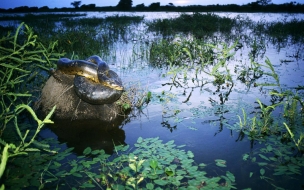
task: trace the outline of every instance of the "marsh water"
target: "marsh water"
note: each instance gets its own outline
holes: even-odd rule
[[[244,160],[244,155],[258,155],[261,148],[265,147],[267,140],[263,142],[250,139],[239,130],[234,127],[239,121],[238,116],[242,116],[242,109],[245,109],[250,118],[258,106],[257,99],[267,105],[272,104],[272,98],[268,92],[274,87],[260,86],[254,86],[249,76],[243,80],[234,77],[234,85],[226,84],[218,86],[211,82],[203,82],[213,80],[203,72],[199,74],[201,84],[197,85],[194,81],[181,79],[181,85],[173,85],[171,76],[166,67],[160,68],[152,67],[146,59],[133,52],[139,52],[155,39],[162,37],[158,34],[146,32],[144,24],[133,28],[131,33],[127,34],[119,41],[113,45],[114,54],[101,57],[109,63],[111,68],[119,74],[127,88],[136,87],[152,93],[152,100],[143,108],[131,113],[115,130],[106,132],[99,129],[99,124],[83,123],[83,128],[88,128],[92,131],[86,133],[83,129],[73,133],[76,139],[64,136],[58,137],[60,142],[70,141],[66,145],[78,147],[80,153],[87,146],[105,147],[112,143],[112,139],[118,138],[116,142],[126,143],[132,147],[139,137],[146,138],[158,137],[165,142],[172,140],[178,145],[185,145],[184,149],[193,151],[195,162],[208,164],[204,170],[211,176],[219,176],[229,171],[235,175],[237,189],[249,188],[254,189],[276,189],[273,185],[287,189],[303,189],[304,179],[301,175],[272,175],[273,171],[271,164],[265,167],[268,180],[261,179],[260,172],[261,167],[256,163]],[[282,88],[291,89],[303,84],[304,66],[303,43],[273,43],[265,37],[249,35],[249,39],[240,39],[239,43],[243,44],[229,60],[228,68],[233,73],[237,73],[250,66],[250,55],[254,43],[260,47],[254,61],[265,65],[265,60],[269,59],[279,77]],[[221,16],[227,16],[233,18],[240,17],[250,19],[256,22],[269,22],[304,18],[304,14],[279,14],[257,13],[215,13]],[[146,13],[111,12],[89,12],[86,17],[105,17],[111,15],[121,15],[144,16],[145,21],[150,21],[154,19],[172,18],[177,17],[179,13],[152,12]],[[57,137],[56,133],[49,129],[46,129],[40,133],[42,138]],[[273,83],[274,79],[266,75],[254,81],[258,83],[266,82]],[[215,163],[216,158],[226,160],[226,167],[218,167]],[[221,40],[219,36],[215,35],[212,37]],[[244,33],[252,32],[245,29]],[[187,37],[191,40],[191,34]],[[301,167],[302,174],[304,171]]]
[[[200,87],[188,83],[183,86],[177,87],[167,84],[172,82],[170,76],[164,76],[167,70],[151,67],[147,61],[139,58],[134,58],[133,52],[143,43],[151,41],[158,37],[151,34],[143,34],[144,28],[133,28],[133,32],[144,38],[138,39],[137,35],[126,36],[124,40],[115,44],[116,54],[115,58],[109,57],[103,57],[120,76],[127,86],[132,84],[152,92],[152,100],[145,108],[130,116],[130,118],[110,134],[104,135],[102,131],[95,133],[95,141],[113,141],[108,136],[121,136],[120,141],[132,146],[139,137],[148,138],[158,137],[165,142],[172,140],[178,145],[186,145],[185,150],[193,151],[196,163],[204,163],[208,165],[205,169],[209,176],[217,176],[229,171],[236,176],[236,188],[241,189],[245,188],[260,189],[275,189],[271,184],[288,189],[300,189],[303,185],[303,176],[275,176],[271,174],[271,166],[266,173],[272,179],[270,183],[265,180],[260,179],[260,168],[257,164],[242,160],[244,154],[254,155],[256,151],[264,145],[257,141],[252,141],[245,137],[237,130],[232,130],[229,126],[238,122],[238,115],[242,115],[242,107],[250,113],[258,106],[256,99],[260,100],[265,104],[271,104],[271,99],[267,87],[251,87],[236,79],[233,87],[226,86],[219,89],[211,83]],[[266,40],[256,42],[264,46],[256,61],[264,64],[267,56],[280,77],[280,81],[285,88],[292,88],[303,84],[304,69],[303,52],[303,44],[287,44],[283,45],[273,44]],[[271,14],[255,13],[249,14],[227,13],[219,13],[219,15],[232,17],[241,16],[258,22],[262,20],[267,22],[286,19],[303,18],[304,14]],[[244,45],[234,56],[230,61],[229,66],[232,72],[236,68],[241,69],[250,63],[249,54],[252,47]],[[103,17],[111,15],[126,15],[144,16],[148,20],[177,17],[179,13],[115,13],[88,13],[87,17]],[[226,169],[215,166],[215,159],[222,159],[226,161]],[[52,136],[57,137],[49,130],[45,130],[42,135],[46,137]],[[73,146],[80,146],[84,148],[84,141],[80,140],[73,143]],[[84,137],[84,133],[77,138],[90,139],[93,132]],[[258,80],[273,80],[266,76]],[[295,57],[298,51],[302,58]],[[202,72],[201,77],[208,79]],[[252,40],[260,37],[251,36]],[[162,102],[159,97],[163,97]],[[86,123],[83,127],[88,127]],[[253,175],[249,176],[251,171]],[[99,144],[98,142],[92,144]]]

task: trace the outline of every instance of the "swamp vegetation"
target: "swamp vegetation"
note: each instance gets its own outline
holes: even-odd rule
[[[0,19],[11,21],[5,26],[1,26],[0,53],[0,101],[1,159],[0,172],[2,189],[67,189],[202,189],[296,189],[303,188],[304,156],[304,129],[303,71],[304,20],[295,18],[271,22],[262,20],[255,22],[245,17],[239,16],[234,18],[224,17],[211,13],[184,13],[174,18],[168,18],[148,20],[140,16],[112,16],[87,18],[83,15],[63,16],[27,15],[23,17]],[[73,59],[83,59],[94,54],[101,55],[105,61],[113,64],[122,76],[127,93],[132,99],[131,105],[124,105],[125,109],[132,109],[121,128],[146,116],[148,110],[156,106],[161,106],[161,123],[154,122],[155,131],[161,125],[173,134],[180,129],[194,131],[205,130],[197,122],[218,127],[214,136],[218,136],[226,130],[233,134],[238,134],[236,141],[249,141],[251,151],[244,151],[239,158],[233,157],[234,163],[229,162],[224,158],[218,157],[211,162],[203,163],[204,158],[198,159],[184,139],[190,138],[183,136],[177,142],[173,140],[163,142],[161,133],[149,138],[136,137],[134,144],[115,144],[114,152],[111,156],[101,149],[85,148],[82,155],[73,153],[73,147],[67,148],[53,138],[44,138],[41,134],[47,124],[53,124],[51,117],[56,110],[56,106],[43,120],[37,116],[35,106],[42,88],[49,75],[48,70],[56,67],[56,61],[63,56]],[[144,73],[156,71],[162,87],[147,86],[149,76]],[[273,48],[280,56],[275,59],[267,57],[267,48]],[[283,58],[279,53],[286,47],[291,49]],[[207,145],[198,144],[196,149],[200,154]],[[236,167],[246,168],[241,175],[234,171]],[[141,71],[145,77],[139,81],[135,77],[140,77]],[[288,68],[283,73],[281,67]],[[286,78],[288,72],[292,73]]]

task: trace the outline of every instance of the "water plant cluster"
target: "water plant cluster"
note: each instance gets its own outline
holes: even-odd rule
[[[52,123],[51,118],[55,107],[45,119],[39,119],[32,108],[48,75],[45,71],[54,66],[57,59],[62,56],[84,58],[94,54],[100,54],[109,59],[117,59],[116,45],[126,46],[132,55],[126,58],[127,66],[122,66],[123,73],[132,69],[144,67],[161,68],[163,77],[169,77],[169,81],[165,85],[173,89],[178,88],[183,90],[185,99],[181,103],[191,105],[192,94],[195,90],[211,93],[207,103],[196,105],[186,111],[191,113],[191,119],[203,118],[207,114],[213,114],[220,119],[211,122],[219,124],[219,133],[224,127],[239,133],[238,141],[248,137],[252,145],[256,142],[262,145],[252,151],[244,153],[242,159],[249,165],[258,165],[259,171],[247,173],[250,178],[256,175],[272,187],[279,189],[282,184],[276,181],[273,176],[291,176],[297,179],[302,172],[304,164],[303,157],[304,147],[303,86],[299,85],[293,88],[283,85],[273,63],[264,56],[268,43],[286,45],[303,42],[302,30],[295,31],[295,27],[301,27],[303,21],[297,20],[270,23],[262,22],[256,23],[240,17],[232,19],[211,14],[182,14],[177,18],[157,20],[145,23],[143,17],[131,16],[117,16],[101,18],[64,18],[46,23],[38,19],[34,23],[30,20],[11,31],[14,25],[8,26],[0,41],[1,108],[0,112],[1,128],[1,160],[0,173],[1,181],[9,189],[21,189],[27,187],[54,188],[147,189],[232,189],[237,188],[238,181],[232,173],[226,169],[226,161],[220,158],[216,159],[213,164],[196,163],[194,154],[190,151],[183,150],[184,146],[176,146],[173,141],[163,142],[159,138],[138,139],[134,146],[116,146],[113,156],[108,155],[102,150],[93,150],[89,147],[79,156],[72,155],[73,148],[60,150],[58,143],[51,139],[39,139],[39,133],[45,124]],[[186,110],[175,106],[171,111],[170,103],[175,97],[174,92],[163,91],[159,94],[147,92],[130,105],[124,105],[125,109],[131,108],[141,110],[150,102],[160,102],[165,108],[164,114],[170,115],[175,119],[172,125],[170,117],[161,124],[165,126],[173,126],[184,121],[180,116]],[[230,95],[236,91],[246,92],[257,89],[265,93],[270,101],[264,101],[257,98],[252,106],[229,105]],[[234,57],[237,55],[242,56],[241,48],[245,46],[250,48],[246,64]],[[220,168],[222,172],[216,176],[209,176],[206,171],[210,164]],[[134,27],[141,27],[147,34],[134,34]],[[299,51],[292,58],[303,60],[303,54]]]

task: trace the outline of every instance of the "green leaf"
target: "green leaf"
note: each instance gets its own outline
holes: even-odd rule
[[[264,162],[258,162],[259,167],[260,166],[264,166],[268,165],[268,163]]]
[[[189,158],[193,158],[194,156],[194,154],[190,151],[188,151],[187,154]]]
[[[265,173],[265,171],[262,167],[260,170],[260,174],[263,176]]]
[[[85,183],[79,187],[86,188],[93,188],[96,186],[94,184],[86,182],[87,183]]]
[[[87,147],[83,152],[84,155],[87,155],[91,153],[92,149],[89,147]]]
[[[143,142],[143,138],[141,137],[140,136],[137,140],[137,143],[142,143]]]
[[[150,164],[151,168],[153,168],[155,170],[158,166],[158,162],[155,160],[151,160],[149,164]]]
[[[271,152],[273,150],[271,145],[269,145],[266,147],[269,152]]]
[[[130,163],[129,166],[133,171],[137,172],[136,167],[136,163],[134,162],[132,163]]]
[[[245,161],[249,158],[249,154],[244,154],[243,157],[244,162]]]
[[[151,183],[147,183],[146,186],[147,189],[152,190],[154,189],[154,185]]]
[[[72,175],[76,177],[83,177],[81,174],[77,173],[73,173]]]
[[[0,171],[0,178],[1,178],[3,174],[6,167],[7,162],[9,155],[8,148],[9,150],[9,146],[7,143],[3,149],[1,158]]]
[[[265,160],[269,161],[269,159],[265,156],[261,154],[259,154],[260,157]]]
[[[163,186],[168,184],[168,182],[164,180],[161,180],[157,179],[159,180],[154,180],[155,183],[159,185]]]
[[[221,159],[216,159],[215,161],[217,166],[222,167],[226,167],[226,161]]]
[[[254,172],[250,172],[249,175],[250,179],[252,177],[253,173]]]
[[[171,168],[167,167],[166,166],[165,171],[166,175],[169,176],[173,176],[174,174],[174,172]]]
[[[235,177],[231,172],[227,171],[226,174],[226,175],[230,180],[231,182],[235,182]]]
[[[55,161],[53,162],[56,167],[60,167],[62,165],[58,162]]]

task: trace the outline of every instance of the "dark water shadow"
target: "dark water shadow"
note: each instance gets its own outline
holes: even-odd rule
[[[58,137],[58,141],[61,143],[66,143],[68,147],[74,147],[73,152],[78,155],[82,154],[85,148],[90,147],[93,149],[91,150],[103,149],[108,154],[113,154],[114,146],[121,145],[125,145],[125,131],[120,128],[120,127],[123,122],[125,118],[123,117],[119,117],[111,123],[104,122],[97,120],[55,120],[53,125],[48,126]]]

